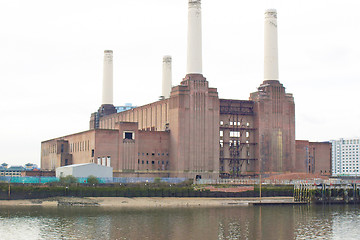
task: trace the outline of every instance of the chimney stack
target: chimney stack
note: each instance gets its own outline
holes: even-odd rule
[[[188,0],[188,30],[187,61],[187,74],[202,74],[202,38],[201,15],[201,0]]]
[[[108,105],[106,104],[112,105],[113,103],[113,51],[111,50],[105,50],[104,53],[103,73],[103,84],[102,101],[102,105]]]
[[[171,90],[172,86],[172,57],[167,55],[163,57],[162,79],[162,95],[165,99],[170,97]]]
[[[264,30],[264,80],[279,80],[278,65],[278,51],[277,28],[277,13],[276,9],[269,9],[265,11]]]

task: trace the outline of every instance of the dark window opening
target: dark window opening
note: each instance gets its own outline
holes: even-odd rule
[[[91,156],[94,157],[94,149],[92,149],[92,151]]]
[[[64,146],[65,145],[61,144],[61,153],[65,152],[64,151]]]
[[[148,161],[146,161],[146,164],[148,164]]]
[[[131,132],[125,132],[124,136],[125,134],[124,139],[133,139],[133,133]]]
[[[152,160],[152,164],[155,164],[154,160],[153,162]]]
[[[152,156],[156,155],[154,154],[156,153],[152,153]]]

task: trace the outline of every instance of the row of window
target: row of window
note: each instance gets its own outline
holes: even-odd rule
[[[240,146],[241,142],[242,141],[234,140],[229,140],[229,145],[230,147],[235,146]],[[219,144],[220,142],[220,146],[221,148],[224,147],[224,140],[222,139],[220,139]],[[249,141],[247,140],[246,139],[245,143],[249,144]]]
[[[231,126],[240,126],[242,125],[241,122],[237,121],[229,121],[228,125],[229,124]],[[248,121],[245,125],[244,123],[243,126],[250,127],[250,123]],[[220,122],[220,126],[223,126],[224,125],[224,121],[221,120]],[[225,124],[227,124],[226,122]]]
[[[154,165],[156,161],[142,160],[140,162],[140,159],[138,159],[138,164],[149,164],[149,163],[153,165]],[[160,164],[164,165],[166,163],[167,166],[169,162],[170,161],[157,161],[157,164],[160,165]]]
[[[349,140],[342,140],[342,144],[359,144],[359,139],[351,139]]]
[[[108,157],[98,157],[97,160],[97,164],[100,165],[110,167],[111,165],[111,156],[106,156]]]
[[[352,149],[342,149],[342,152],[341,150],[337,150],[336,153],[334,150],[334,154],[338,154],[336,155],[343,154],[349,154],[358,153],[359,149],[358,148],[354,149],[356,148]]]
[[[229,136],[232,137],[241,137],[241,132],[239,131],[230,131]],[[220,133],[220,137],[223,137],[224,135],[224,131],[221,130]],[[250,137],[250,133],[248,132],[246,132],[245,135],[247,138]]]
[[[57,151],[57,146],[55,142],[54,144],[52,144],[48,145],[48,147],[44,149],[43,150],[43,156],[47,156],[49,154],[58,152]]]
[[[87,141],[83,141],[79,142],[70,143],[70,152],[74,152],[89,151],[90,147],[90,143],[88,139]],[[62,152],[64,151],[63,148],[63,144],[62,147]]]
[[[142,153],[138,152],[138,156],[143,155],[141,156],[146,156],[144,155],[149,156],[149,154],[149,153]],[[164,156],[166,154],[166,156],[170,155],[168,153],[157,153],[158,156]],[[157,154],[153,152],[153,153],[150,154],[150,155],[154,156]]]
[[[21,171],[0,171],[0,176],[21,176]]]

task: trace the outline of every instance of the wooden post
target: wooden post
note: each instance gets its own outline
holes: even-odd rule
[[[297,191],[296,186],[294,183],[294,189],[293,193],[294,191],[293,198],[295,202],[296,200],[296,193],[297,193],[296,189]]]
[[[261,175],[261,171],[260,174],[260,201],[261,203],[262,191],[262,184]]]
[[[12,199],[11,198],[11,189],[10,184],[9,182],[8,191],[8,200]]]
[[[356,201],[356,183],[354,183],[353,186],[353,202],[355,205]]]

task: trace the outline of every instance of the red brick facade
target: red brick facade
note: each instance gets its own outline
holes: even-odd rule
[[[303,172],[307,173],[316,174],[331,175],[331,149],[332,147],[330,142],[310,142],[306,140],[296,140],[296,172]]]
[[[296,159],[295,152],[295,106],[292,94],[287,94],[282,84],[276,80],[267,80],[262,83],[256,92],[251,94],[250,99],[255,102],[255,122],[257,147],[256,152],[257,164],[256,171],[267,172],[276,172],[295,171],[295,163]]]
[[[257,92],[251,93],[249,100],[218,99],[217,88],[210,88],[207,80],[200,74],[189,74],[183,80],[180,85],[173,87],[170,98],[162,100],[122,112],[109,114],[92,114],[90,121],[91,130],[43,142],[42,149],[41,168],[47,170],[53,170],[58,167],[71,164],[92,162],[110,166],[114,168],[114,176],[143,176],[184,177],[193,178],[200,175],[202,178],[237,177],[256,174],[260,172],[329,172],[330,168],[329,145],[321,143],[312,143],[299,141],[295,145],[295,107],[293,95],[286,93],[282,84],[278,81],[266,80],[260,86]],[[314,162],[306,163],[309,154],[314,156]],[[101,116],[97,120],[95,116]]]

